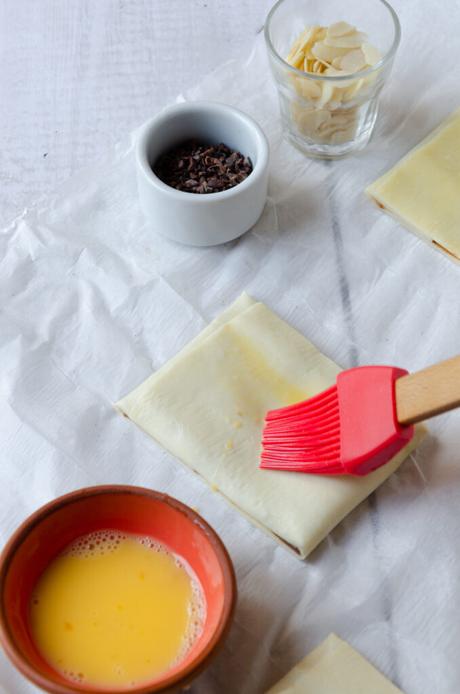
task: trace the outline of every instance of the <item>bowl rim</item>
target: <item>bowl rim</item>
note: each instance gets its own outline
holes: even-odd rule
[[[264,26],[264,36],[269,55],[280,65],[285,69],[292,74],[302,78],[320,82],[343,82],[363,78],[381,69],[394,58],[401,39],[401,25],[397,14],[391,4],[386,0],[377,0],[380,4],[384,6],[389,13],[393,21],[394,31],[394,36],[391,46],[376,64],[365,69],[344,75],[337,76],[309,73],[294,67],[283,58],[275,48],[271,36],[271,25],[274,17],[280,6],[284,4],[287,0],[277,0],[270,10],[266,18]]]
[[[181,200],[195,205],[214,204],[225,199],[235,197],[251,186],[257,184],[258,180],[263,177],[269,163],[269,146],[267,138],[261,127],[253,117],[238,108],[221,102],[208,100],[198,100],[181,102],[168,106],[141,126],[141,131],[138,137],[135,148],[135,155],[137,167],[153,187],[176,201]],[[153,171],[147,157],[147,151],[148,143],[154,132],[163,128],[171,117],[181,112],[202,113],[215,118],[225,113],[243,121],[256,145],[257,153],[257,160],[253,165],[253,170],[244,180],[231,188],[218,192],[206,194],[197,194],[179,190],[163,182]]]
[[[0,642],[10,660],[19,672],[33,683],[51,694],[103,694],[104,689],[79,688],[69,684],[57,683],[38,672],[23,655],[17,646],[9,627],[5,612],[4,599],[4,587],[7,574],[15,553],[30,532],[46,518],[64,507],[87,497],[109,494],[129,494],[147,497],[166,504],[183,514],[193,523],[198,524],[211,544],[222,571],[224,584],[222,612],[215,630],[207,644],[185,668],[164,679],[129,690],[130,694],[151,694],[170,691],[185,685],[206,668],[225,638],[230,627],[236,604],[237,592],[236,576],[231,558],[224,544],[216,532],[196,511],[177,499],[165,493],[139,486],[113,484],[81,488],[58,497],[40,507],[23,521],[10,537],[0,555]]]

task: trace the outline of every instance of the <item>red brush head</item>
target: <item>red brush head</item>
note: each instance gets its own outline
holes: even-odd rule
[[[413,427],[401,427],[397,420],[394,381],[408,372],[394,367],[378,366],[368,366],[348,370],[339,374],[336,385],[314,397],[301,403],[269,412],[266,417],[262,443],[261,468],[308,472],[320,474],[344,474],[365,475],[386,463],[409,442],[413,435]]]
[[[301,403],[268,412],[266,416],[262,442],[261,468],[308,472],[325,472],[335,474],[344,472],[340,460],[340,426],[337,387],[333,387]]]
[[[409,372],[400,368],[381,366],[365,366],[340,373],[337,379],[339,398],[341,433],[341,458],[345,471],[358,475],[365,475],[386,463],[398,453],[413,438],[414,426],[404,427],[399,425],[396,414],[395,381]]]

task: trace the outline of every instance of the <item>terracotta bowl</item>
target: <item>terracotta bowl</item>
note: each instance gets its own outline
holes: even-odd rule
[[[69,682],[46,663],[38,651],[31,637],[28,618],[28,609],[31,593],[39,577],[54,557],[76,538],[97,530],[111,528],[130,533],[152,536],[165,544],[188,562],[201,582],[206,597],[207,611],[203,632],[186,656],[179,664],[151,682],[129,691],[135,694],[147,694],[159,692],[174,692],[188,684],[207,667],[224,639],[232,618],[236,597],[236,582],[231,560],[221,540],[208,524],[194,511],[180,502],[164,494],[143,488],[112,485],[81,489],[56,499],[31,515],[16,531],[7,544],[0,558],[0,639],[8,656],[21,673],[39,687],[53,694],[73,694],[80,692],[99,694],[102,690],[86,685]]]

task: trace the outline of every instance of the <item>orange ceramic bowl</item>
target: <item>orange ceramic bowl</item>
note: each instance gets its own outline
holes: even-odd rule
[[[149,535],[157,539],[186,560],[199,578],[206,598],[207,613],[202,635],[197,639],[185,658],[177,665],[150,683],[129,691],[135,694],[150,694],[156,692],[173,692],[191,682],[209,663],[225,636],[232,618],[236,597],[236,582],[231,560],[221,540],[208,524],[194,511],[180,502],[164,494],[143,488],[111,485],[82,489],[63,496],[42,507],[25,521],[11,537],[0,558],[0,638],[7,655],[22,674],[42,689],[53,694],[74,694],[80,692],[99,694],[103,690],[70,682],[55,671],[44,661],[31,638],[28,614],[31,593],[40,575],[56,555],[78,537],[100,529],[114,529],[135,534]]]

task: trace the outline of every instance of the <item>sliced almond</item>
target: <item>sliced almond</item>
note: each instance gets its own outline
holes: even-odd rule
[[[333,83],[336,90],[339,90],[339,98],[341,99],[344,91],[348,88],[356,83],[356,79],[342,79]],[[331,77],[343,77],[348,76],[346,72],[331,67],[325,70],[324,74]]]
[[[356,130],[355,126],[342,130],[338,130],[333,133],[329,136],[329,140],[331,144],[343,144],[348,141],[352,140],[355,135]]]
[[[348,127],[355,122],[356,118],[356,109],[343,110],[333,113],[330,122],[330,127],[334,127],[337,129],[344,129]]]
[[[352,33],[356,31],[355,27],[352,26],[346,22],[342,21],[337,22],[331,25],[327,28],[327,36],[332,38],[339,37]]]
[[[347,103],[351,101],[357,94],[361,89],[363,85],[363,80],[357,79],[358,80],[353,80],[351,84],[347,88],[344,92],[342,100]]]
[[[327,35],[327,27],[319,26],[318,26],[315,38],[316,41],[321,41],[325,39]]]
[[[301,37],[301,46],[305,49],[315,38],[317,32],[319,28],[317,25],[313,25],[313,26],[306,28]]]
[[[338,48],[360,48],[362,44],[366,41],[367,37],[366,35],[360,32],[354,32],[354,33],[344,36],[334,38],[332,37],[327,37],[324,39],[324,43],[326,46]]]
[[[311,50],[312,53],[315,58],[325,61],[331,64],[334,59],[338,57],[343,57],[347,53],[349,49],[342,49],[328,46],[323,42],[316,42],[313,46]]]
[[[337,131],[342,131],[351,129],[356,126],[356,114],[355,116],[345,119],[337,119],[333,118],[328,122],[320,126],[319,130],[324,134],[331,134]]]
[[[307,27],[293,44],[287,60],[290,64],[305,72],[305,78],[292,76],[292,84],[300,100],[292,100],[291,107],[292,116],[300,131],[317,142],[342,143],[349,141],[355,134],[358,122],[359,106],[367,97],[367,91],[371,89],[378,73],[371,72],[363,78],[357,79],[353,74],[381,60],[379,51],[368,42],[366,35],[345,22],[338,22],[328,27],[315,26]],[[308,74],[333,78],[329,80],[307,79]]]
[[[344,76],[344,72],[340,69],[336,69],[335,67],[328,67],[325,71],[325,75],[333,77],[339,77]]]
[[[320,67],[320,71],[323,72],[330,67],[330,63],[327,62],[327,61],[319,59],[317,59],[316,64],[317,62]]]
[[[341,60],[340,66],[343,71],[349,74],[357,72],[365,68],[367,64],[368,64],[363,52],[360,48],[352,50],[344,56]]]
[[[327,110],[317,110],[316,112],[315,123],[316,130],[319,130],[320,128],[325,126],[331,119],[331,115],[329,111]]]
[[[319,131],[320,127],[325,125],[330,119],[330,112],[326,110],[315,109],[313,110],[299,110],[296,119],[299,127],[306,133],[311,135]]]
[[[298,69],[302,70],[304,65],[305,57],[306,59],[305,53],[303,50],[299,50],[296,57],[292,62],[292,65]]]
[[[316,100],[322,95],[322,91],[321,87],[318,83],[313,80],[300,78],[296,80],[296,91],[302,98],[310,100]]]
[[[291,62],[291,61],[294,57],[299,49],[302,47],[303,43],[303,35],[305,34],[305,30],[294,42],[292,45],[288,55],[287,54],[286,60],[287,62]]]
[[[362,45],[361,49],[365,58],[367,65],[372,66],[379,62],[381,58],[381,54],[379,50],[374,46],[368,42],[364,41]]]
[[[318,101],[318,106],[322,107],[326,105],[333,97],[334,91],[334,85],[328,82],[323,82],[322,87],[322,93]]]

